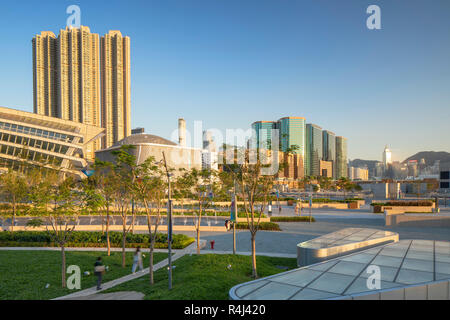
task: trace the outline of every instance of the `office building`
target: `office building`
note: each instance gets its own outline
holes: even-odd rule
[[[131,130],[131,134],[141,134],[145,133],[145,129],[143,128],[136,128]]]
[[[301,117],[285,117],[278,120],[276,127],[279,131],[280,143],[280,147],[281,151],[286,152],[290,150],[295,154],[301,155],[304,159],[306,150],[305,144],[306,138],[306,131],[305,118]]]
[[[337,136],[336,139],[336,178],[338,179],[343,178],[341,177],[347,178],[348,174],[348,169],[347,168],[348,164],[347,151],[347,138],[341,136]]]
[[[22,171],[31,166],[60,170],[61,174],[73,176],[79,178],[87,177],[83,172],[88,166],[85,156],[89,144],[100,139],[105,130],[99,127],[37,114],[6,108],[0,106],[0,167],[4,170],[11,168],[18,171]]]
[[[369,180],[369,170],[366,168],[353,167],[349,167],[348,170],[348,178],[351,180],[365,181]]]
[[[439,191],[443,192],[448,193],[450,192],[450,162],[446,161],[448,162],[441,162],[439,172],[440,170],[439,179]]]
[[[252,130],[254,130],[256,135],[256,146],[257,148],[266,149],[272,149],[272,130],[277,128],[277,123],[272,121],[257,121],[252,124]]]
[[[314,176],[316,177],[321,175],[320,166],[320,162],[323,158],[323,141],[322,128],[314,124],[306,124],[306,148],[305,167],[307,176]]]
[[[100,38],[100,49],[101,63],[100,67],[101,81],[101,93],[102,99],[101,104],[102,108],[102,127],[106,129],[102,147],[107,148],[131,134],[131,99],[130,64],[130,38],[122,35],[120,31],[109,31],[109,33]]]
[[[320,176],[328,178],[333,178],[333,162],[331,161],[325,161],[321,160],[320,163]]]
[[[332,132],[327,130],[323,130],[323,160],[326,161],[330,161],[332,164],[333,179],[336,179],[336,165],[335,167],[336,159],[336,138],[335,133]]]
[[[386,145],[384,150],[383,153],[382,157],[383,161],[383,164],[384,166],[386,170],[392,162],[392,153],[389,149],[387,145]]]

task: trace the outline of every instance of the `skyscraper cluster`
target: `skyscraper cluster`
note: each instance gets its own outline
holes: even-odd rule
[[[107,148],[131,134],[131,123],[130,110],[131,106],[130,91],[130,37],[122,37],[121,31],[112,31],[100,38],[98,34],[91,33],[89,28],[84,25],[79,28],[68,28],[61,30],[57,38],[53,32],[44,31],[34,37],[32,41],[33,49],[33,93],[34,113],[73,121],[105,128],[105,135],[102,141],[97,140],[89,144],[85,152],[87,158],[95,158],[95,151],[103,148]]]
[[[331,177],[337,179],[348,176],[347,167],[347,139],[340,136],[336,136],[333,132],[326,130],[312,123],[306,123],[306,119],[302,117],[285,117],[275,121],[257,121],[252,124],[252,128],[256,134],[256,140],[257,146],[262,149],[272,149],[272,130],[279,129],[279,147],[280,151],[290,153],[300,157],[300,160],[303,166],[305,176],[322,176]]]

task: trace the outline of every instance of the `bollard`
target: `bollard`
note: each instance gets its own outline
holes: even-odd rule
[[[213,239],[211,242],[210,240],[211,248],[213,251],[214,249],[215,242]]]

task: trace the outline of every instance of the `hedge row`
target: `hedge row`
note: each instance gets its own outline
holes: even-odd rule
[[[279,217],[271,217],[271,222],[310,222],[310,217],[308,216],[284,216]],[[315,218],[313,217],[311,217],[311,222],[315,222]]]
[[[433,202],[431,201],[397,201],[393,202],[377,203],[372,203],[371,206],[415,206],[430,206],[430,208],[433,204]]]
[[[360,199],[352,199],[338,200],[334,200],[326,198],[315,198],[317,199],[312,199],[312,202],[315,203],[348,203],[355,202]],[[304,200],[301,202],[305,203],[309,203],[309,200]]]
[[[277,231],[281,231],[281,230],[278,224],[271,222],[261,222],[259,225],[259,230]],[[247,230],[249,229],[248,223],[237,223],[236,225],[236,229],[240,229]]]
[[[11,246],[9,245],[4,245],[10,243],[15,244],[18,246],[38,246],[58,246],[52,240],[50,234],[44,231],[20,231],[16,232],[0,232],[0,246]],[[72,233],[67,245],[69,247],[106,247],[106,234],[102,234],[101,232],[94,232],[76,231]],[[127,247],[134,247],[138,246],[147,247],[149,246],[149,234],[134,234],[128,233],[126,239]],[[172,247],[175,249],[182,249],[194,242],[194,239],[182,234],[173,235],[173,243]],[[122,232],[109,232],[111,247],[122,247]],[[167,234],[158,233],[156,239],[155,248],[167,248]]]

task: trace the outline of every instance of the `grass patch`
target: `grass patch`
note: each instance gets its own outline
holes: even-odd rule
[[[310,222],[315,222],[316,221],[314,217],[311,217],[311,221],[309,216],[288,216],[282,217],[284,216],[280,216],[278,217],[271,217],[271,222]]]
[[[229,255],[186,255],[173,263],[176,267],[173,271],[173,287],[171,291],[168,290],[168,276],[166,268],[159,270],[155,273],[155,284],[150,286],[147,277],[141,278],[125,283],[104,292],[135,291],[145,293],[145,300],[228,300],[229,289],[238,284],[253,280],[251,277],[251,256]],[[263,277],[286,271],[281,268],[290,269],[298,268],[296,259],[288,258],[278,258],[261,256],[257,256],[257,268],[259,276]],[[226,268],[231,264],[231,269]]]
[[[77,290],[62,289],[61,285],[61,253],[58,251],[0,251],[0,300],[45,300],[54,298],[76,292]],[[111,252],[111,256],[107,256],[106,252],[74,252],[70,251],[66,253],[66,266],[77,265],[81,268],[81,288],[82,290],[96,286],[96,278],[93,274],[95,261],[98,256],[102,257],[104,265],[109,266],[109,271],[104,274],[103,282],[110,281],[131,273],[131,268],[133,260],[133,253],[131,252],[126,254],[126,267],[122,268],[121,264],[122,258],[121,252]],[[154,259],[155,263],[163,260],[167,258],[167,253],[154,253]],[[145,252],[144,267],[148,267],[148,262],[149,254]],[[83,273],[88,270],[91,274],[87,277]],[[46,289],[46,284],[50,284],[50,287]]]

